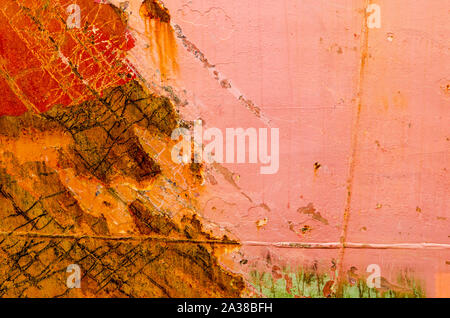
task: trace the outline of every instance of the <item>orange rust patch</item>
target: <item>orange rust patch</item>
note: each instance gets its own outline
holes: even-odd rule
[[[140,14],[145,23],[145,33],[149,40],[149,45],[148,49],[152,62],[158,66],[163,79],[168,77],[171,74],[176,74],[178,70],[177,55],[177,47],[173,28],[170,24],[170,16],[168,10],[156,1],[154,0],[145,0],[140,8]]]
[[[148,93],[138,82],[132,81],[127,84],[103,91],[103,98],[68,108],[57,106],[43,114],[28,112],[21,116],[0,118],[0,234],[0,273],[13,273],[12,278],[0,292],[0,296],[13,297],[58,297],[239,297],[245,288],[242,277],[229,272],[220,264],[221,256],[239,248],[239,243],[226,237],[215,237],[198,215],[199,207],[198,198],[203,190],[203,166],[177,165],[171,159],[171,150],[174,143],[169,134],[177,125],[177,116],[168,100]],[[68,289],[64,283],[68,264],[78,264],[85,275],[80,289]],[[15,265],[19,263],[28,263],[26,271]],[[44,278],[42,267],[48,268]],[[39,243],[32,244],[37,236]],[[23,275],[27,277],[26,281],[20,280]]]

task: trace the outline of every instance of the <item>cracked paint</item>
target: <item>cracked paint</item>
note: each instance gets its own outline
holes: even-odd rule
[[[0,105],[0,202],[1,270],[0,297],[244,297],[441,297],[449,295],[449,190],[448,23],[446,2],[361,0],[248,1],[196,0],[75,1],[80,8],[80,23],[66,23],[72,1],[5,1],[0,11],[0,91],[4,97]],[[171,159],[172,129],[189,126],[200,117],[207,127],[280,128],[280,169],[276,175],[261,175],[253,164],[175,164]],[[67,289],[65,267],[77,262],[85,274],[81,290]],[[381,267],[380,287],[372,288],[366,284],[371,264]]]

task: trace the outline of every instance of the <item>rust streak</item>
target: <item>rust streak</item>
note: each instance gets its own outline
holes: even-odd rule
[[[364,77],[368,56],[369,30],[367,23],[368,15],[366,8],[371,4],[372,0],[365,0],[361,42],[361,52],[359,70],[359,75],[356,102],[357,108],[352,130],[351,153],[349,164],[349,174],[347,188],[347,196],[343,218],[342,229],[340,240],[342,245],[341,246],[339,255],[338,266],[339,280],[343,279],[344,275],[343,262],[345,252],[348,229],[348,225],[350,216],[354,181],[355,168],[358,154],[357,152],[360,122],[363,101],[362,100]],[[342,281],[340,281],[338,293],[341,292]]]

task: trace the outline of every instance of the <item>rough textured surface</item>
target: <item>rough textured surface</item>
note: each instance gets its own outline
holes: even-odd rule
[[[216,245],[238,246],[237,242],[224,237],[216,238],[203,228],[202,222],[196,213],[194,191],[200,191],[201,167],[180,169],[170,162],[171,131],[178,126],[179,119],[170,99],[149,93],[129,71],[119,83],[112,77],[120,70],[111,65],[102,65],[101,61],[111,55],[113,66],[125,63],[116,49],[108,52],[107,48],[126,37],[123,12],[114,7],[83,2],[96,17],[86,22],[86,30],[91,27],[100,39],[85,40],[83,31],[62,31],[57,40],[43,24],[49,16],[57,18],[64,5],[57,2],[42,8],[37,3],[9,2],[2,8],[4,21],[2,36],[3,83],[18,100],[1,104],[2,113],[15,116],[0,116],[0,252],[1,262],[0,297],[239,297],[244,289],[242,278],[229,272],[219,264],[217,256],[221,251]],[[41,47],[30,49],[32,38],[20,40],[21,32],[36,36],[36,41],[51,42],[48,54],[69,51],[66,57],[52,57],[49,63],[37,60],[33,81],[42,76],[41,84],[64,68],[73,79],[83,82],[80,89],[65,76],[55,81],[56,88],[46,87],[47,99],[36,88],[29,88],[13,68],[21,67],[20,73],[30,70],[34,56],[40,56],[48,51]],[[80,265],[82,274],[82,289],[68,289],[66,268],[71,264]],[[58,97],[65,92],[79,94],[79,98],[64,102]],[[32,106],[23,115],[20,110],[20,101]],[[10,53],[23,45],[24,52],[13,57]],[[6,13],[17,10],[13,19],[6,19]],[[72,47],[65,47],[66,40],[76,40]],[[159,147],[158,153],[148,147]],[[86,60],[82,54],[92,55]]]
[[[110,182],[115,176],[138,183],[146,181],[156,183],[158,178],[163,178],[163,172],[156,161],[146,153],[132,129],[133,125],[156,129],[154,133],[164,136],[177,124],[170,102],[166,99],[146,95],[136,81],[105,92],[104,98],[68,108],[55,107],[49,112],[39,115],[29,113],[19,117],[1,117],[0,122],[0,133],[2,141],[0,184],[1,254],[4,260],[2,264],[1,295],[10,297],[57,296],[77,296],[77,290],[70,290],[65,286],[66,268],[69,264],[78,264],[82,267],[84,287],[80,296],[179,297],[238,297],[243,289],[242,279],[227,272],[220,267],[215,256],[214,241],[218,241],[205,232],[195,214],[186,212],[177,223],[168,213],[157,208],[136,190],[135,199],[127,198]],[[24,131],[33,131],[33,139],[39,143],[45,135],[67,136],[65,143],[58,143],[62,138],[55,138],[44,146],[53,148],[55,161],[35,161],[28,157],[17,158],[15,153],[7,151],[7,147],[26,147],[30,145],[20,145]],[[79,205],[94,206],[83,192],[90,190],[80,184],[79,193],[62,179],[66,170],[74,171],[71,177],[101,184],[107,193],[102,209],[90,211]],[[117,236],[121,231],[110,229],[108,222],[115,222],[102,212],[114,205],[121,200],[127,208],[119,212],[129,214],[135,229],[126,224],[128,237]],[[45,149],[39,149],[42,155],[47,155]],[[234,243],[223,237],[223,242]]]
[[[343,0],[261,1],[186,0],[76,1],[81,10],[80,27],[68,27],[71,1],[4,0],[0,9],[0,175],[0,296],[9,296],[226,297],[249,296],[302,297],[402,297],[449,296],[450,277],[449,212],[449,92],[448,1]],[[169,153],[175,142],[169,136],[175,127],[192,128],[192,121],[201,118],[206,127],[280,128],[280,170],[274,175],[259,175],[259,164],[174,164]],[[66,285],[68,264],[80,264],[83,273],[82,288],[69,290]],[[366,286],[367,267],[373,263],[381,266],[381,287],[374,289]],[[380,7],[380,25],[374,26],[372,4]]]
[[[137,183],[148,182],[154,185],[164,177],[164,170],[143,148],[133,130],[134,125],[150,129],[164,140],[177,123],[173,108],[168,100],[146,94],[137,82],[132,81],[126,85],[107,90],[101,100],[93,100],[68,108],[55,107],[43,115],[28,113],[19,117],[0,117],[0,137],[2,141],[0,183],[0,215],[2,270],[0,295],[10,297],[58,296],[171,297],[238,297],[244,287],[242,279],[222,269],[216,260],[214,242],[234,245],[238,244],[225,238],[219,241],[203,230],[201,222],[192,211],[186,210],[176,222],[173,213],[155,207],[142,191],[135,189],[124,190],[115,186],[120,183],[113,178]],[[83,274],[82,291],[68,289],[65,283],[68,264],[80,264]],[[114,213],[128,214],[130,223],[118,224]],[[54,153],[53,160],[37,160],[38,156],[51,156],[50,152]],[[8,150],[31,147],[14,153]],[[32,137],[26,141],[26,132],[32,133]],[[119,203],[124,208],[112,211]],[[34,152],[31,157],[21,152]],[[90,188],[98,193],[89,195]],[[118,225],[114,228],[110,227],[111,222]],[[190,179],[197,180],[193,172]],[[97,187],[85,185],[95,183]],[[190,198],[179,198],[186,201]]]

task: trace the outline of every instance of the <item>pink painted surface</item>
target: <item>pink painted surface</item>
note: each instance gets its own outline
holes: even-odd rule
[[[450,249],[449,174],[450,146],[450,68],[448,35],[450,31],[449,16],[450,0],[430,1],[385,0],[369,1],[381,6],[381,28],[364,31],[365,9],[369,0],[285,0],[193,1],[164,0],[172,16],[172,25],[179,25],[183,33],[232,85],[233,89],[222,88],[209,69],[178,42],[178,74],[163,83],[155,74],[155,68],[145,56],[144,24],[135,10],[131,15],[129,28],[138,41],[127,57],[153,88],[162,92],[169,85],[188,105],[178,107],[185,120],[202,119],[207,127],[218,127],[224,131],[229,127],[267,127],[267,123],[253,114],[232,94],[237,89],[259,107],[271,126],[280,128],[280,169],[276,175],[259,175],[259,165],[223,164],[232,174],[211,167],[210,172],[217,182],[206,184],[208,195],[202,198],[204,208],[200,213],[215,231],[230,234],[244,243],[240,252],[231,253],[223,262],[234,270],[246,274],[249,268],[238,263],[243,257],[263,268],[268,251],[280,264],[299,264],[317,261],[326,268],[332,259],[340,259],[342,248],[329,249],[278,248],[269,245],[276,242],[351,243],[383,244],[386,248],[344,249],[342,269],[357,266],[363,273],[368,264],[379,264],[385,277],[393,277],[401,269],[411,269],[425,285],[428,296],[448,296]],[[312,205],[327,221],[327,225],[297,210]],[[410,249],[393,249],[393,244],[412,244]],[[268,223],[259,229],[255,222],[266,218]],[[305,234],[298,234],[305,224],[312,229]],[[435,249],[422,243],[442,244]],[[320,168],[315,171],[314,163],[320,163]]]

